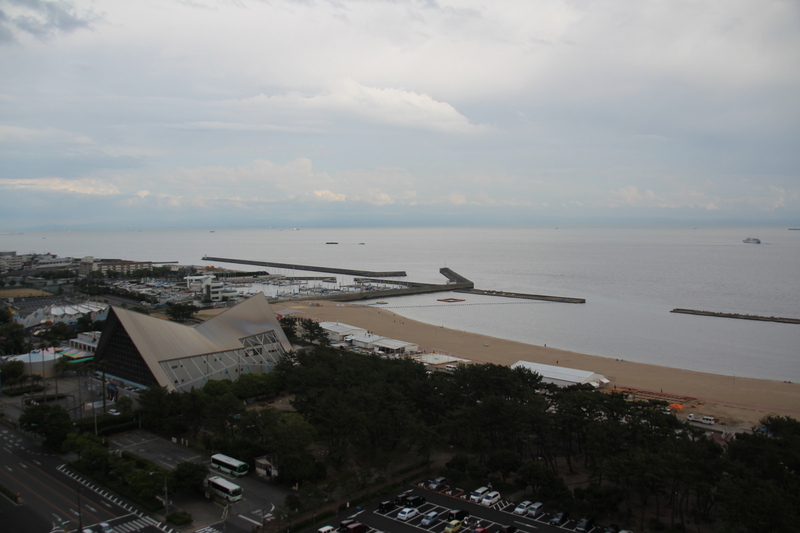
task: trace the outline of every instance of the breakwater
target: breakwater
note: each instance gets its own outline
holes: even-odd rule
[[[689,314],[703,316],[730,318],[748,320],[765,321],[795,324],[800,324],[800,319],[794,318],[740,314],[736,313],[726,313],[687,309],[677,308],[670,311],[673,313]]]
[[[583,304],[586,300],[582,298],[565,297],[544,295],[540,295],[490,290],[476,289],[460,289],[453,292],[496,296],[501,297],[547,301],[564,303]]]
[[[404,277],[407,275],[405,271],[371,271],[330,267],[302,265],[272,262],[250,260],[204,256],[202,259],[206,261],[263,266],[286,269],[319,272],[325,272],[345,275],[375,277]]]

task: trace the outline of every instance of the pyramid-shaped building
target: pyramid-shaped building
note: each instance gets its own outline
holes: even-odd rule
[[[95,361],[101,362],[107,378],[120,381],[120,385],[130,385],[142,388],[162,386],[169,390],[184,391],[202,387],[208,380],[235,379],[246,373],[270,372],[291,346],[264,294],[260,293],[196,326],[188,326],[116,307],[111,307],[95,356]]]

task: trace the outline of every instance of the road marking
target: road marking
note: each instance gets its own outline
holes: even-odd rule
[[[263,523],[250,519],[250,518],[240,514],[239,517],[243,519],[256,525],[261,526],[262,524]]]

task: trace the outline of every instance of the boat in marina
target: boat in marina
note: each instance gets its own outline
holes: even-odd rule
[[[760,244],[761,243],[760,239],[751,237],[743,240],[744,243],[756,244]]]

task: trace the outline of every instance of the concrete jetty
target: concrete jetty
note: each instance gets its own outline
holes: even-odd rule
[[[583,304],[587,300],[580,298],[564,297],[510,292],[502,291],[475,289],[462,289],[460,290],[456,290],[455,292],[503,297],[547,301],[564,303]]]
[[[324,272],[355,276],[380,277],[404,277],[407,275],[405,271],[389,271],[385,272],[347,269],[332,267],[313,266],[282,263],[239,259],[204,256],[202,260],[217,262],[263,266],[286,269],[320,272]]]
[[[706,311],[678,308],[671,311],[673,313],[689,314],[703,316],[730,318],[748,320],[765,321],[795,324],[800,324],[800,319],[793,318],[740,314],[734,313],[727,313]]]

